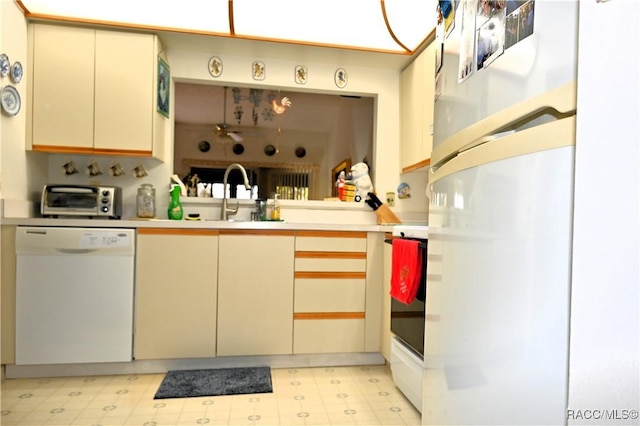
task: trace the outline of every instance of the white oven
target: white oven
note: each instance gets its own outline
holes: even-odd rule
[[[413,302],[408,305],[391,298],[391,330],[392,334],[391,345],[391,367],[393,379],[395,384],[420,412],[422,408],[422,384],[425,329],[426,266],[427,262],[428,226],[418,226],[398,225],[393,228],[392,234],[394,238],[406,238],[420,241],[422,248],[422,274],[418,293]]]

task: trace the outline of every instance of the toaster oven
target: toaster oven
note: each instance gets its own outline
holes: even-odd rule
[[[122,215],[122,188],[114,186],[80,185],[70,185],[64,184],[60,185],[48,184],[43,189],[41,201],[41,216],[46,217],[71,216],[82,216],[91,218],[96,217],[114,219],[120,219]]]

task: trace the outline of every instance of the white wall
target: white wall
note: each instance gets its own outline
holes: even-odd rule
[[[580,3],[578,97],[573,272],[571,296],[570,360],[568,424],[639,424],[630,411],[640,409],[639,292],[640,148],[640,55],[638,49],[628,43],[640,39],[640,4],[635,0],[617,0],[608,2],[584,1]],[[609,418],[602,417],[603,410],[609,410]]]
[[[398,146],[399,138],[399,70],[352,66],[348,63],[338,64],[315,63],[311,60],[304,63],[309,69],[309,79],[303,90],[314,92],[370,96],[374,98],[374,128],[371,136],[374,144],[374,153],[355,152],[348,155],[354,159],[366,155],[375,170],[374,185],[396,187],[398,182],[399,162]],[[49,155],[25,151],[25,108],[15,117],[2,117],[2,130],[1,167],[3,179],[2,199],[37,202],[43,184],[49,182],[87,183],[89,179],[83,174],[68,178],[60,174],[60,166],[70,158],[83,166],[91,159],[83,156]],[[214,83],[280,89],[300,89],[293,81],[293,71],[298,62],[260,57],[220,55],[224,63],[224,73]],[[20,60],[27,70],[29,66],[27,55],[27,22],[14,2],[2,1],[2,47],[12,60]],[[215,45],[210,53],[166,49],[173,78],[180,81],[209,82],[214,79],[208,73],[208,60],[215,52]],[[168,185],[168,177],[173,171],[173,142],[167,148],[167,164],[148,159],[139,161],[150,170],[150,176],[143,181],[156,185],[159,194],[162,187]],[[94,183],[115,184],[125,187],[125,203],[132,207],[136,189],[142,181],[127,177],[114,181],[107,175],[90,181]],[[267,78],[263,81],[254,81],[249,71],[252,61],[262,60],[267,66]],[[334,74],[337,67],[345,67],[350,75],[346,89],[338,89],[334,83]],[[27,74],[18,88],[25,103]],[[100,165],[106,168],[114,159],[99,157]],[[134,159],[124,159],[125,170],[129,170],[132,162],[139,163]],[[159,197],[158,211],[163,211],[163,200]],[[131,210],[126,210],[125,215],[131,214]],[[282,45],[282,49],[287,49],[287,45]]]
[[[4,114],[0,114],[0,169],[2,186],[1,195],[4,200],[25,200],[30,196],[41,191],[41,184],[45,179],[47,167],[46,156],[41,154],[27,154],[25,150],[26,118],[26,86],[27,70],[30,65],[27,56],[27,24],[22,13],[13,1],[1,0],[0,5],[0,51],[8,55],[11,62],[20,61],[25,71],[25,76],[20,83],[15,85],[21,97],[22,107],[18,114],[10,117]],[[7,75],[1,78],[0,85],[13,84]]]
[[[315,63],[311,61],[303,61],[309,72],[309,79],[303,90],[320,93],[358,95],[374,97],[374,128],[373,132],[374,152],[368,159],[375,169],[375,178],[374,185],[387,186],[397,186],[399,167],[399,157],[398,148],[400,132],[399,93],[399,71],[337,64]],[[168,49],[167,53],[171,67],[172,75],[175,80],[198,83],[215,81],[218,85],[233,85],[282,89],[301,90],[293,81],[293,71],[296,65],[301,65],[300,61],[229,55],[219,55],[224,63],[223,73],[219,78],[215,79],[209,75],[207,65],[210,57],[217,54],[213,45],[210,53]],[[267,78],[262,81],[253,80],[250,72],[251,64],[255,59],[265,62]],[[347,70],[349,78],[347,88],[340,90],[334,85],[334,74],[336,69],[342,66]],[[362,152],[354,152],[347,156],[357,159],[369,154]],[[369,135],[362,135],[363,139]]]

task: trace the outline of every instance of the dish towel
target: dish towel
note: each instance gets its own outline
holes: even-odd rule
[[[409,304],[415,299],[420,283],[422,271],[422,255],[419,241],[397,238],[392,240],[392,264],[391,285],[390,295],[397,300],[405,304]]]

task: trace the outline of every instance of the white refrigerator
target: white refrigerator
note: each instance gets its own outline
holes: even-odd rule
[[[438,56],[432,167],[429,179],[429,251],[426,313],[422,419],[424,425],[461,424],[562,424],[566,422],[568,375],[568,352],[576,98],[577,20],[577,1],[488,2],[484,1],[444,2],[443,19],[437,30],[437,42],[444,42]]]

